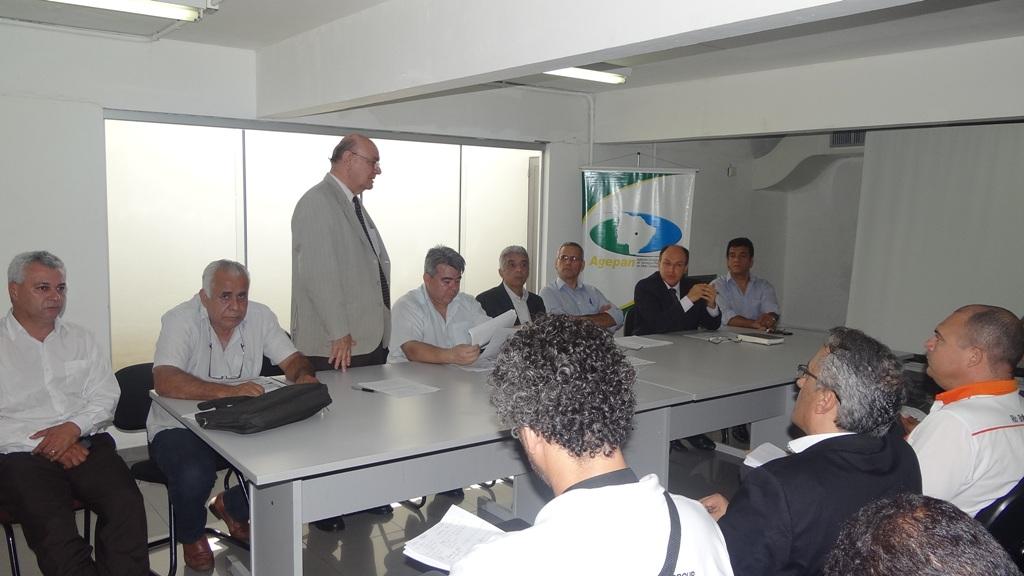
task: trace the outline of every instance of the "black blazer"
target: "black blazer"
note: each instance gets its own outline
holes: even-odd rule
[[[491,317],[496,317],[509,310],[515,309],[513,304],[503,284],[499,284],[498,286],[481,293],[476,296],[476,300],[480,303],[487,315]],[[527,307],[532,318],[536,318],[537,316],[546,312],[545,306],[541,297],[531,292],[527,292]],[[521,324],[517,317],[515,325]]]
[[[728,547],[734,574],[738,576],[765,575],[820,575],[825,560],[835,543],[843,523],[867,503],[902,492],[921,494],[920,468],[914,452],[895,428],[887,436],[877,438],[859,434],[836,437],[819,442],[802,452],[769,462],[749,473],[718,523]]]
[[[634,293],[635,334],[639,335],[663,333],[696,329],[700,327],[713,330],[719,328],[721,321],[721,313],[713,318],[707,311],[706,303],[703,299],[696,301],[689,311],[684,312],[678,301],[687,294],[696,282],[686,277],[681,280],[678,287],[681,293],[676,298],[668,288],[656,270],[653,274],[637,282]]]

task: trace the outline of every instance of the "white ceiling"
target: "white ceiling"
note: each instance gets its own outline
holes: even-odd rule
[[[541,75],[506,79],[512,83],[588,92],[636,87],[910,50],[1024,34],[1024,2],[1017,0],[927,0],[905,6],[773,30],[627,58],[611,62],[579,62],[575,64],[600,68],[630,67],[631,73],[627,84],[616,87]],[[148,37],[157,34],[168,39],[255,50],[366,9],[385,0],[221,0],[218,9],[197,22],[181,25],[169,20],[73,6],[39,0],[0,0],[0,19],[79,27]]]

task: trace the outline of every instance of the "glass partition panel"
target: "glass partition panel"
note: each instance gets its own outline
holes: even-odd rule
[[[241,233],[243,191],[241,130],[108,120],[106,126],[108,226],[112,349],[114,369],[137,363],[151,362],[162,315],[172,307],[192,297],[200,290],[202,270],[210,261],[221,258],[242,260],[244,255]]]

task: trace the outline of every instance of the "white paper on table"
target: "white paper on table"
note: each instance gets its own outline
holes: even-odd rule
[[[628,336],[624,337],[619,337],[615,338],[615,343],[620,347],[632,350],[637,350],[662,346],[671,345],[671,341],[653,339],[640,336]]]
[[[288,383],[284,376],[274,377],[257,376],[251,379],[251,381],[262,386],[265,392],[268,392],[288,385]]]
[[[471,344],[483,346],[489,343],[497,330],[500,328],[511,328],[515,323],[517,316],[514,309],[511,309],[502,314],[483,323],[469,329]]]
[[[452,365],[462,370],[470,372],[489,372],[493,370],[495,366],[493,359],[485,358],[482,357],[477,359],[474,363],[467,365]]]
[[[415,382],[402,378],[393,378],[377,381],[356,383],[356,385],[362,388],[400,398],[436,392],[439,388]]]
[[[474,546],[488,541],[504,533],[496,527],[458,506],[452,505],[439,523],[405,544],[404,554],[420,562],[450,572],[451,566],[467,555]]]
[[[631,366],[636,367],[651,365],[655,364],[655,361],[648,360],[633,356],[627,356],[627,360]]]
[[[752,468],[756,468],[771,461],[788,455],[787,452],[771,443],[762,443],[749,453],[744,460],[745,465]]]

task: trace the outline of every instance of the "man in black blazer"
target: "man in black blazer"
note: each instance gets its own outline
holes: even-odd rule
[[[869,502],[904,492],[921,494],[920,470],[915,453],[903,439],[897,419],[905,394],[902,364],[887,347],[859,331],[842,327],[830,330],[828,339],[807,365],[800,365],[796,382],[799,390],[792,416],[793,423],[808,435],[788,443],[792,455],[771,461],[750,472],[731,502],[718,493],[701,500],[712,516],[717,519],[727,543],[735,575],[820,575],[826,558],[836,542],[843,523]]]
[[[516,309],[517,317],[516,325],[528,323],[538,315],[545,313],[545,307],[541,297],[526,290],[525,284],[529,276],[529,258],[526,249],[517,245],[511,245],[502,250],[499,257],[499,275],[502,279],[502,283],[495,287],[477,295],[476,299],[489,317],[496,317],[509,310]]]
[[[635,285],[634,296],[635,334],[640,335],[692,330],[702,327],[713,330],[721,325],[721,315],[716,302],[717,293],[712,285],[696,283],[685,277],[688,269],[689,251],[683,246],[671,245],[663,248],[659,256],[659,270],[640,281]]]

